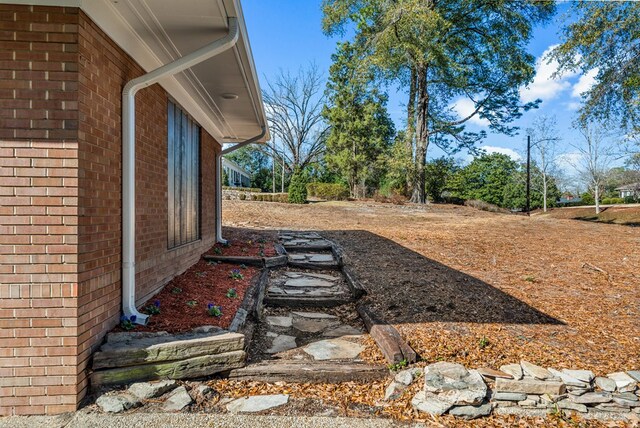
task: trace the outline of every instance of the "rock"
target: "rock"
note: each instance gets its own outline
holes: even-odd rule
[[[626,392],[628,393],[613,394],[613,402],[623,406],[634,407],[640,407],[640,402],[638,398],[635,394]]]
[[[477,371],[473,370],[467,371],[462,365],[453,363],[444,362],[440,362],[429,365],[425,368],[424,373],[425,384],[424,388],[425,392],[437,393],[439,399],[447,401],[454,405],[479,405],[484,399],[487,393],[487,387],[482,377]]]
[[[313,254],[309,259],[310,262],[324,263],[329,262],[333,262],[334,260],[333,255],[329,254]]]
[[[592,382],[595,377],[594,373],[592,371],[588,370],[563,369],[562,372],[569,376],[570,376],[580,381],[588,383]]]
[[[384,401],[395,400],[399,398],[407,387],[408,386],[399,382],[393,381],[388,385],[385,391]]]
[[[495,392],[492,397],[492,400],[509,401],[513,401],[517,402],[526,400],[527,399],[527,395],[523,393],[500,392]]]
[[[312,319],[337,319],[339,318],[334,315],[328,314],[327,313],[315,312],[291,312],[295,319],[295,317],[305,318]]]
[[[266,321],[269,326],[275,327],[290,328],[292,325],[292,317],[288,316],[267,316]]]
[[[541,401],[546,405],[548,405],[553,404],[566,399],[568,396],[568,394],[554,395],[545,394],[541,396],[540,397]]]
[[[612,392],[616,391],[616,383],[614,380],[607,377],[597,377],[596,376],[595,381],[596,386],[605,391]]]
[[[306,259],[306,255],[292,254],[290,255],[289,256],[290,260],[295,261],[303,261]]]
[[[320,313],[314,313],[292,312],[293,316],[292,327],[299,331],[309,333],[317,333],[340,324],[339,318],[333,315]]]
[[[507,364],[509,365],[504,365],[500,367],[500,370],[512,376],[514,380],[518,380],[522,379],[523,375],[522,368],[519,364]]]
[[[589,390],[591,389],[577,388],[573,388],[569,389],[568,387],[568,391],[570,395],[579,396],[584,394],[591,391]]]
[[[284,284],[285,287],[306,287],[315,288],[332,287],[335,285],[333,281],[328,281],[323,279],[311,277],[302,277],[300,278],[296,278],[288,279]]]
[[[635,380],[635,381],[640,383],[640,370],[633,370],[631,371],[627,371],[626,373]]]
[[[336,339],[332,339],[324,340],[312,343],[303,348],[304,352],[310,355],[317,361],[340,359],[356,359],[365,348],[359,344],[338,338]]]
[[[292,336],[286,335],[278,335],[273,338],[270,348],[265,351],[265,352],[270,354],[274,354],[286,351],[297,347],[296,338]]]
[[[478,368],[477,371],[485,378],[493,379],[498,378],[504,378],[511,379],[515,377],[512,375],[502,371],[484,367],[485,368]]]
[[[618,392],[631,392],[635,391],[637,384],[634,378],[633,378],[624,372],[617,372],[606,375],[607,377],[615,381]]]
[[[537,407],[538,401],[538,400],[531,399],[528,399],[518,402],[518,405],[521,407]]]
[[[454,406],[449,401],[445,401],[439,398],[438,395],[429,392],[419,391],[414,397],[411,402],[414,409],[433,415],[441,415]]]
[[[619,398],[632,401],[638,401],[640,400],[639,397],[632,393],[626,392],[624,393],[619,393],[613,394],[614,399],[615,398]]]
[[[395,375],[394,380],[399,383],[408,386],[412,384],[414,380],[422,375],[422,369],[418,368],[414,368],[410,369],[406,369],[399,372]]]
[[[306,276],[311,277],[323,279],[334,282],[339,280],[341,278],[331,275],[315,273],[305,273]]]
[[[585,404],[595,404],[604,403],[612,401],[612,395],[607,392],[591,392],[578,396],[572,397],[571,400],[576,403]]]
[[[169,396],[163,406],[164,411],[180,411],[193,402],[189,394],[184,386],[180,386],[173,391]]]
[[[559,408],[565,410],[571,410],[583,413],[587,413],[588,412],[588,408],[584,404],[580,404],[567,400],[563,400],[556,403],[558,407]]]
[[[216,391],[212,388],[209,386],[205,384],[198,386],[197,391],[199,396],[205,399],[209,399],[210,397],[214,396]]]
[[[584,388],[588,388],[590,385],[590,383],[582,381],[572,376],[564,371],[559,371],[552,368],[548,368],[548,371],[553,375],[561,379],[565,385],[575,387]]]
[[[492,407],[489,403],[478,406],[456,406],[449,410],[449,414],[469,420],[484,416],[487,416],[491,413]]]
[[[351,326],[344,324],[346,325],[341,325],[335,328],[329,329],[321,334],[325,337],[332,337],[351,336],[355,336],[363,334],[362,331]]]
[[[548,379],[554,376],[547,370],[541,367],[526,361],[522,359],[521,366],[524,374],[539,380],[543,380]]]
[[[158,397],[171,390],[177,387],[177,384],[175,380],[165,380],[157,382],[146,382],[134,383],[128,388],[128,392],[139,398],[143,399],[147,399],[151,398]]]
[[[623,413],[630,412],[630,407],[621,405],[617,403],[603,403],[595,406],[596,409],[608,412],[614,412]]]
[[[96,403],[100,409],[104,412],[111,413],[119,413],[129,409],[135,407],[139,406],[141,404],[139,399],[131,394],[119,394],[117,395],[103,395],[99,397],[96,401]]]
[[[495,390],[499,392],[513,392],[529,394],[536,394],[543,395],[541,394],[559,395],[564,393],[566,389],[564,384],[562,382],[550,381],[542,381],[530,379],[524,379],[519,381],[515,380],[497,378],[496,381]]]
[[[227,411],[234,413],[248,413],[257,412],[281,406],[288,403],[289,397],[288,395],[280,394],[275,395],[262,395],[239,398],[227,404],[226,407]]]

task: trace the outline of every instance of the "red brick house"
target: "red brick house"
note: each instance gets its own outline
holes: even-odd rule
[[[88,389],[87,368],[91,354],[122,315],[136,313],[136,307],[195,262],[220,237],[220,158],[223,142],[265,141],[268,137],[262,100],[239,0],[0,0],[0,414],[52,414],[75,410]]]

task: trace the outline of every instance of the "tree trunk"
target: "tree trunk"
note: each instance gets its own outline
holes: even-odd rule
[[[414,151],[414,143],[416,128],[416,120],[415,116],[416,110],[416,96],[417,92],[416,88],[417,78],[416,66],[411,66],[410,79],[409,98],[407,106],[407,129],[405,137],[405,148],[406,154],[409,158],[409,160],[412,159]],[[410,192],[413,188],[413,175],[411,171],[407,175],[406,189]]]
[[[427,72],[426,67],[418,67],[417,74],[417,116],[416,145],[414,165],[415,174],[413,190],[411,201],[422,204],[426,203],[425,175],[426,157],[428,145],[428,129],[427,116],[429,99],[426,84],[426,76]]]
[[[598,184],[596,184],[595,189],[595,208],[596,214],[599,214],[600,212],[600,208],[599,193],[600,193]]]
[[[547,213],[547,177],[545,173],[542,174],[543,182],[543,212]]]

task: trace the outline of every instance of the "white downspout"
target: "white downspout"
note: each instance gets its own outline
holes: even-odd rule
[[[217,171],[216,180],[216,239],[218,243],[226,244],[227,242],[222,236],[222,179],[223,175],[222,170],[222,156],[232,152],[240,148],[255,142],[262,138],[266,133],[266,126],[263,126],[260,134],[245,141],[241,142],[221,151],[220,153],[216,155],[216,167]]]
[[[123,217],[122,258],[122,304],[124,315],[128,317],[135,315],[137,324],[146,324],[148,316],[137,311],[135,303],[135,158],[135,95],[141,89],[156,83],[162,78],[176,74],[217,55],[235,45],[239,37],[239,30],[237,18],[229,16],[228,21],[229,29],[227,35],[187,55],[173,61],[128,82],[124,87],[122,94],[122,141],[123,145],[122,212]]]

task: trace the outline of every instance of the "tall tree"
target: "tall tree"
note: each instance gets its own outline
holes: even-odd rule
[[[597,125],[583,125],[578,128],[582,140],[573,145],[579,154],[579,158],[573,165],[588,188],[593,194],[595,201],[595,210],[596,214],[600,214],[600,199],[604,189],[611,163],[615,155],[612,146],[608,143],[606,130],[602,127]]]
[[[373,75],[368,72],[360,72],[355,62],[359,53],[351,43],[347,42],[338,45],[337,53],[332,56],[333,61],[327,86],[328,104],[322,112],[330,128],[327,140],[327,151],[325,158],[328,164],[338,170],[349,185],[351,196],[355,198],[366,196],[366,181],[381,176],[377,173],[382,167],[383,156],[387,151],[394,133],[394,126],[386,110],[386,95],[380,93],[373,85]]]
[[[572,4],[572,21],[563,29],[564,40],[550,55],[560,63],[558,74],[568,70],[590,73],[595,76],[595,83],[584,95],[585,102],[581,110],[580,120],[585,124],[590,118],[605,122],[616,120],[624,127],[640,133],[640,3],[632,1],[582,1]]]
[[[325,142],[328,128],[322,116],[322,111],[325,101],[323,93],[323,79],[316,66],[312,64],[306,68],[301,68],[296,75],[281,70],[280,74],[272,81],[268,81],[263,92],[268,123],[273,134],[282,144],[282,149],[278,151],[279,156],[284,159],[287,170],[291,173],[298,168],[303,169],[313,162],[319,159],[325,150]]]
[[[560,140],[558,136],[557,123],[554,117],[544,115],[540,115],[534,119],[531,127],[527,129],[527,133],[531,138],[531,146],[537,165],[533,173],[540,175],[542,187],[543,211],[547,212],[549,188],[552,176],[557,171],[556,162],[556,147]]]
[[[472,117],[487,119],[490,129],[511,135],[516,129],[507,124],[522,115],[522,111],[534,107],[537,103],[520,104],[518,88],[532,81],[534,73],[534,57],[527,52],[526,46],[531,37],[533,24],[548,20],[556,10],[553,2],[528,0],[524,1],[498,0],[487,2],[468,0],[437,1],[433,0],[323,0],[324,17],[323,26],[327,34],[343,32],[348,21],[356,24],[356,42],[367,48],[369,61],[380,69],[388,78],[400,80],[408,74],[410,85],[414,83],[415,71],[415,105],[410,93],[408,108],[408,123],[409,129],[415,116],[415,136],[412,201],[426,203],[425,182],[425,166],[428,146],[431,141],[449,152],[471,147],[486,134],[467,132],[464,126]],[[463,117],[458,116],[451,104],[464,98],[473,104],[472,111]],[[406,136],[411,140],[412,133],[410,129]]]

